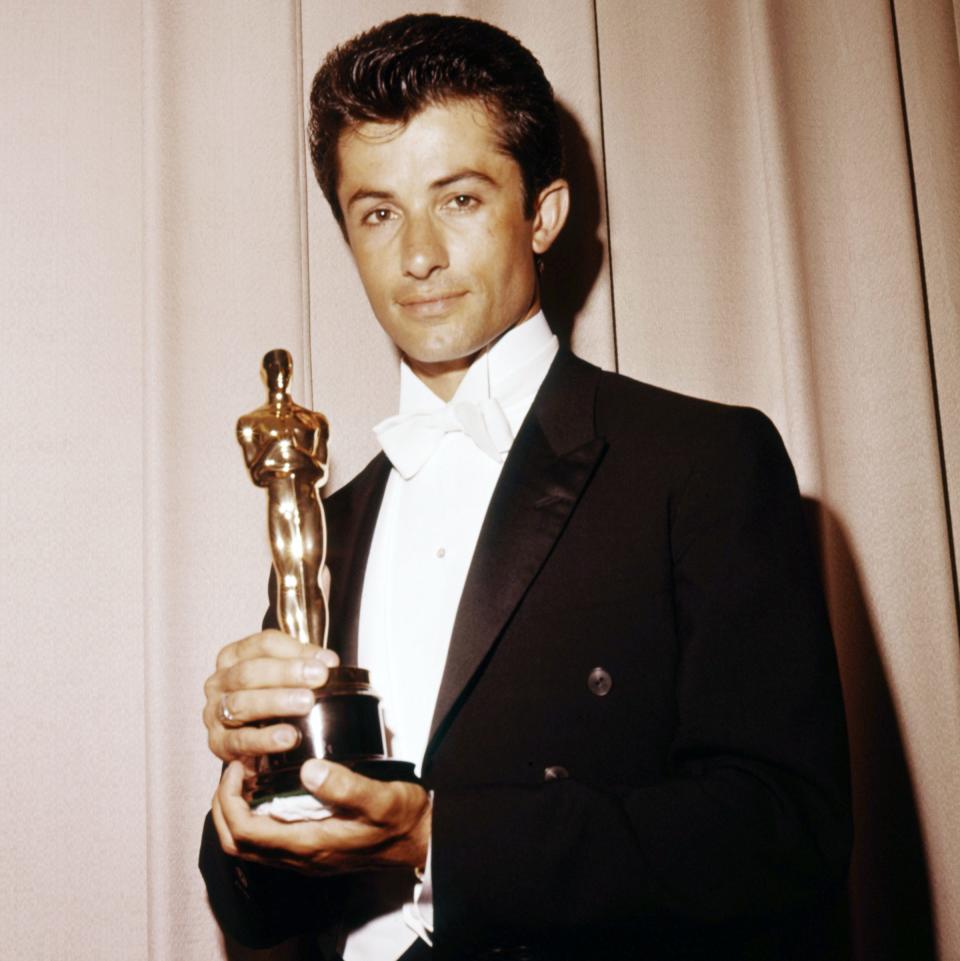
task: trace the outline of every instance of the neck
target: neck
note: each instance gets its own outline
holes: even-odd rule
[[[474,360],[482,354],[482,350],[470,356],[448,362],[422,363],[409,357],[405,357],[406,363],[417,377],[435,394],[445,402],[451,400]]]

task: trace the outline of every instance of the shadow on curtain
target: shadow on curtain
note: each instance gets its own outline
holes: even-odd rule
[[[842,522],[827,506],[805,497],[808,527],[817,546],[825,580],[831,584],[830,615],[841,667],[853,772],[854,855],[848,884],[846,914],[837,918],[834,938],[839,957],[860,961],[934,961],[936,954],[929,879],[916,802],[901,735],[875,629],[862,589],[861,578]]]
[[[564,143],[565,173],[571,188],[571,208],[567,224],[545,259],[542,298],[544,311],[562,344],[569,347],[575,320],[582,309],[604,266],[605,248],[601,237],[602,205],[597,171],[594,166],[589,145],[579,121],[564,104],[560,102],[558,111]]]

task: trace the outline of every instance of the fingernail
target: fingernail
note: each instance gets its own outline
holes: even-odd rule
[[[311,685],[319,685],[326,681],[327,675],[327,669],[325,665],[318,661],[308,661],[304,663],[302,670],[304,681]]]
[[[272,739],[276,745],[283,747],[292,745],[295,736],[290,728],[281,728],[273,732]]]
[[[306,762],[301,769],[301,779],[305,787],[311,790],[315,790],[321,787],[328,775],[329,771],[329,766],[318,760],[311,760]]]

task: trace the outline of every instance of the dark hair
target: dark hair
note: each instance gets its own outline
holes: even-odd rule
[[[315,77],[311,91],[311,116],[308,131],[311,156],[317,180],[338,222],[343,225],[343,212],[335,195],[339,176],[337,146],[342,131],[365,122],[406,122],[424,108],[449,101],[472,98],[480,100],[491,114],[502,149],[516,161],[522,173],[526,217],[533,214],[533,202],[539,191],[563,173],[562,149],[553,90],[538,61],[520,42],[502,30],[482,21],[462,17],[425,14],[407,15],[382,24],[347,41],[329,53]]]

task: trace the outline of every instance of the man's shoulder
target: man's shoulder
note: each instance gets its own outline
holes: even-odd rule
[[[778,431],[766,414],[753,407],[729,404],[682,393],[636,379],[624,374],[604,370],[571,354],[570,361],[584,372],[590,372],[596,381],[594,414],[597,433],[611,441],[628,440],[651,446],[664,452],[687,453],[691,451],[728,450],[757,444],[783,446]]]

